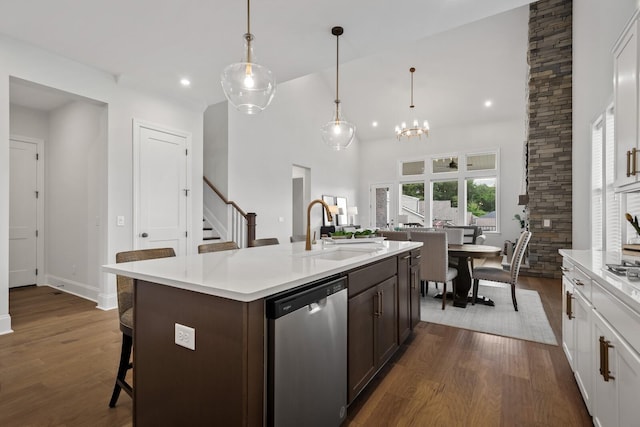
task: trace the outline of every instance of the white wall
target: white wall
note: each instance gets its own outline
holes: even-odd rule
[[[370,185],[381,183],[392,183],[396,189],[399,184],[398,170],[400,161],[418,160],[427,158],[432,155],[461,153],[482,150],[499,150],[500,161],[499,170],[499,188],[497,212],[501,213],[499,220],[499,233],[488,233],[486,243],[499,246],[507,239],[512,240],[520,233],[519,223],[513,219],[513,215],[521,212],[522,208],[517,205],[521,187],[523,142],[524,136],[524,108],[522,120],[432,129],[428,139],[405,141],[399,142],[392,136],[385,140],[367,141],[366,148],[360,151],[361,168],[358,206],[359,206],[358,223],[365,225],[369,225]],[[394,208],[391,215],[395,216]]]
[[[330,150],[321,139],[320,129],[330,118],[334,107],[332,91],[317,73],[278,85],[274,100],[267,110],[254,117],[240,114],[231,106],[229,110],[229,198],[237,202],[244,210],[257,213],[256,238],[276,237],[282,242],[288,242],[292,227],[292,164],[310,168],[311,199],[321,198],[323,194],[346,197],[349,205],[353,205],[357,194],[360,145],[356,139],[347,150],[338,152]],[[315,206],[311,216],[312,231],[318,231],[322,223],[321,207]],[[343,111],[348,117],[350,109],[357,106],[343,105]]]
[[[12,135],[24,136],[37,139],[43,140],[47,143],[49,132],[49,113],[44,111],[37,110],[13,104],[10,104],[10,131]]]
[[[591,158],[590,135],[590,125],[597,115],[601,114],[612,100],[613,90],[613,61],[611,51],[613,45],[638,5],[638,0],[620,0],[612,1],[590,0],[573,1],[573,144],[572,148],[573,178],[573,230],[572,237],[574,249],[589,249],[591,246],[589,230],[591,230],[590,209]]]
[[[104,171],[102,165],[101,147],[106,146],[106,106],[77,101],[52,111],[50,115],[49,138],[47,145],[45,189],[46,199],[45,225],[46,230],[45,245],[47,283],[97,301],[99,290],[99,270],[102,263],[100,242],[102,223],[100,212],[100,201],[107,198],[99,182]]]
[[[204,114],[204,139],[206,143],[203,148],[203,162],[204,174],[221,192],[226,193],[228,190],[228,107],[227,102],[222,102],[208,107]]]
[[[192,224],[197,225],[190,231],[194,242],[200,241],[202,236],[202,172],[203,106],[182,105],[172,99],[166,99],[143,93],[118,85],[114,76],[0,35],[0,334],[11,331],[8,300],[8,238],[9,216],[8,206],[9,188],[9,146],[10,110],[9,77],[13,76],[99,101],[108,105],[107,145],[98,148],[98,157],[104,171],[97,185],[106,197],[99,201],[99,222],[104,225],[99,241],[95,243],[103,253],[101,263],[115,262],[115,252],[132,249],[132,119],[135,118],[190,132],[192,137],[193,173],[191,183],[191,192],[194,196],[191,200]],[[106,308],[116,307],[115,277],[99,272],[98,306]],[[125,215],[126,227],[116,227],[116,215]],[[189,250],[195,252],[195,246]]]

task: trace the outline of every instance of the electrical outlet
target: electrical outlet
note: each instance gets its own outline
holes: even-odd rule
[[[195,350],[195,329],[175,322],[175,344],[179,345],[192,350]]]

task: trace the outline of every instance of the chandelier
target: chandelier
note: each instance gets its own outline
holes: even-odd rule
[[[406,122],[402,122],[400,126],[395,126],[395,132],[398,140],[400,140],[403,136],[409,139],[414,136],[421,138],[422,135],[429,136],[429,125],[427,120],[423,121],[422,126],[417,119],[414,119],[412,124],[409,128]],[[415,67],[411,67],[409,70],[411,74],[411,98],[410,109],[413,110],[415,108],[413,100],[413,76],[415,71]]]
[[[245,114],[252,115],[263,111],[271,102],[274,96],[276,88],[276,82],[271,70],[264,66],[256,63],[253,51],[254,37],[250,30],[250,0],[247,0],[247,32],[243,35],[244,41],[244,55],[241,62],[231,64],[224,69],[221,75],[221,84],[225,95],[229,102],[238,110]]]

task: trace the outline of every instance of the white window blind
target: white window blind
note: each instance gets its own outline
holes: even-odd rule
[[[623,216],[620,206],[620,196],[614,192],[615,170],[614,171],[615,162],[615,147],[614,122],[615,118],[614,111],[614,107],[610,106],[607,110],[605,116],[605,207],[604,220],[605,250],[610,251],[619,251],[621,248],[621,234],[622,236],[621,223]]]
[[[602,116],[596,120],[592,127],[592,134],[591,138],[592,148],[592,166],[591,189],[591,224],[592,228],[591,239],[591,247],[595,250],[603,250],[603,230],[604,226],[603,203],[603,123]]]

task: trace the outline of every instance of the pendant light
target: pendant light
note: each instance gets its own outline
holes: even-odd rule
[[[398,141],[403,137],[409,139],[414,136],[418,136],[420,139],[424,134],[427,138],[429,135],[429,123],[425,119],[421,125],[418,120],[414,119],[411,126],[407,126],[406,122],[402,122],[400,126],[395,126],[395,131]],[[412,112],[415,107],[413,99],[413,77],[416,70],[413,66],[409,70],[411,74],[411,96],[410,109]]]
[[[324,141],[328,146],[337,151],[345,149],[351,144],[355,135],[355,125],[345,120],[340,111],[339,86],[339,36],[343,34],[343,27],[336,26],[332,28],[331,32],[336,38],[336,88],[335,111],[333,119],[321,127],[321,135]]]
[[[229,65],[223,71],[221,75],[221,84],[226,97],[233,106],[240,111],[248,115],[256,114],[264,110],[270,103],[274,96],[276,88],[276,82],[271,70],[254,62],[256,60],[253,51],[254,36],[250,30],[250,0],[247,0],[247,31],[244,35],[244,56],[240,62]]]

